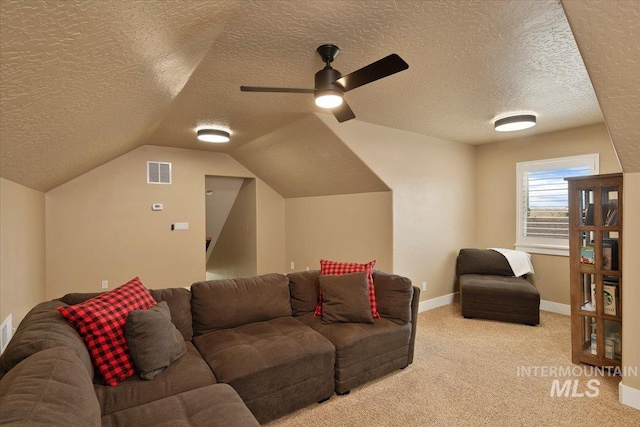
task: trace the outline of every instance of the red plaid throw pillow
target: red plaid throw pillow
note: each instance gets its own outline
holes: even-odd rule
[[[109,292],[97,296],[82,303],[66,307],[59,307],[58,311],[75,326],[85,343],[95,365],[105,384],[113,386],[131,376],[135,373],[135,368],[128,350],[124,330],[126,319],[130,311],[150,308],[157,303],[137,277],[127,283]]]
[[[373,279],[372,275],[376,260],[371,261],[365,264],[355,263],[345,263],[321,259],[320,262],[321,267],[320,274],[333,275],[339,275],[360,272],[367,272],[369,296],[369,300],[372,314],[374,318],[379,318],[380,316],[377,309]],[[313,315],[322,316],[322,293],[319,289],[319,299]]]

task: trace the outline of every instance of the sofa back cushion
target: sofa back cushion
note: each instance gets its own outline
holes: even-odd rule
[[[166,301],[169,307],[171,315],[171,321],[181,333],[185,340],[191,340],[193,333],[191,309],[191,293],[188,289],[182,288],[168,288],[164,289],[149,289],[150,293],[157,302]],[[59,299],[69,305],[82,303],[91,298],[100,295],[100,293],[69,293]]]
[[[500,253],[496,251],[488,249],[461,249],[457,258],[456,273],[459,276],[465,274],[496,275],[505,276],[513,276],[513,272],[506,258]]]
[[[150,293],[157,302],[165,301],[169,308],[172,322],[180,332],[185,340],[191,340],[193,335],[193,322],[191,310],[191,293],[188,289],[182,288],[169,288],[165,289],[149,289]]]
[[[288,274],[290,295],[290,302],[293,316],[300,316],[304,314],[314,312],[318,303],[319,293],[319,282],[320,270],[297,272]]]
[[[68,305],[59,300],[54,300],[38,304],[27,314],[20,324],[2,356],[2,363],[5,370],[9,371],[20,362],[33,354],[50,348],[65,347],[75,352],[88,375],[92,378],[94,374],[93,365],[87,349],[82,339],[74,327],[58,312],[57,308],[62,306],[66,307]]]
[[[83,364],[72,349],[65,347],[56,347],[41,351],[23,360],[4,376],[0,382],[0,425],[44,425],[77,426],[101,426],[100,408],[91,379],[84,368]]]
[[[235,327],[250,323],[269,320],[280,317],[291,316],[291,309],[289,293],[289,279],[286,275],[274,273],[255,277],[208,281],[194,283],[191,288],[192,296],[192,311],[194,326],[194,334],[199,335],[207,332]]]
[[[373,274],[378,310],[381,316],[394,322],[400,324],[405,324],[411,321],[412,314],[411,307],[414,290],[410,279],[402,276],[387,273],[379,271],[374,271]]]

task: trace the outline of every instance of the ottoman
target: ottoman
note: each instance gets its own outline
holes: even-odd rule
[[[535,325],[539,324],[539,312],[540,296],[538,290],[526,280],[521,278],[492,275],[465,274],[460,277],[460,288],[462,315],[467,318],[479,318],[528,324]]]

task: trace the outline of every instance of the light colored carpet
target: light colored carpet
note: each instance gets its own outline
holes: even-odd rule
[[[572,365],[570,354],[570,317],[541,311],[541,323],[538,327],[475,319],[463,319],[458,303],[421,313],[419,317],[414,363],[407,368],[355,389],[345,396],[334,395],[329,401],[308,407],[269,423],[268,427],[350,426],[577,426],[640,426],[640,412],[618,402],[618,385],[620,377],[582,375],[578,376],[518,376],[518,367],[547,366],[565,368],[581,366],[590,374],[588,365]],[[554,378],[562,385],[567,380],[578,380],[577,394],[599,392],[596,397],[550,397]],[[591,379],[597,379],[601,385],[589,390],[586,382]]]

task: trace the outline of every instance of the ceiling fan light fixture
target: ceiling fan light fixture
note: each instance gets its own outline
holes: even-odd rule
[[[340,106],[343,102],[342,93],[336,90],[320,90],[315,92],[315,103],[318,107],[328,109],[334,108]]]
[[[230,138],[230,133],[227,131],[219,129],[206,128],[202,128],[197,131],[197,136],[198,140],[205,142],[212,143],[224,143],[229,142]]]
[[[508,116],[494,120],[494,129],[499,132],[506,132],[517,131],[527,129],[532,127],[536,125],[536,116],[532,114],[520,114],[516,115]]]

